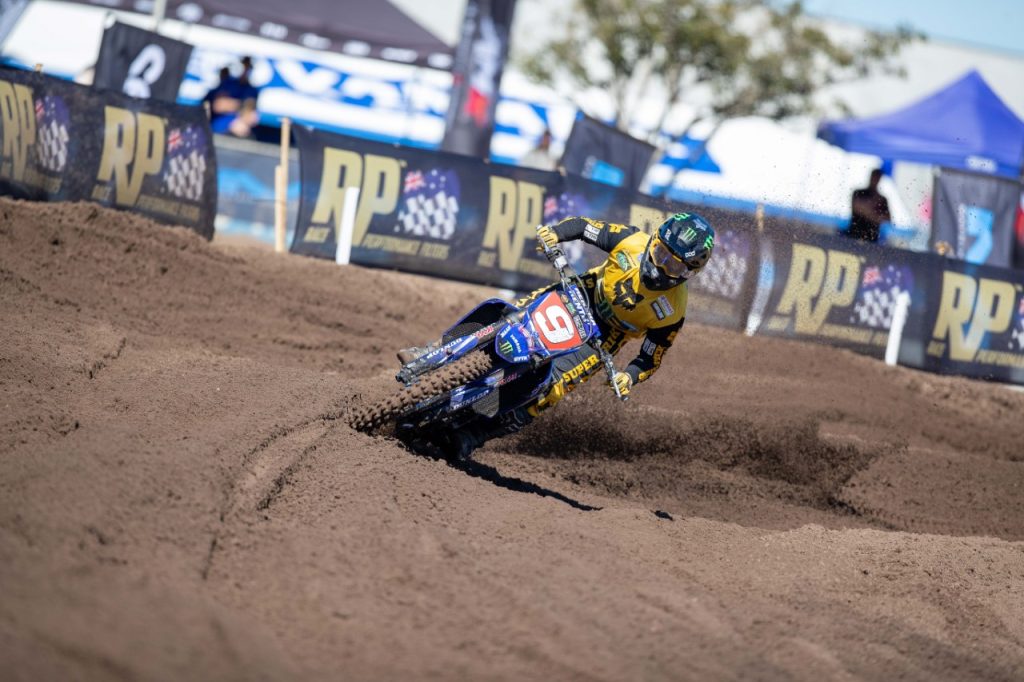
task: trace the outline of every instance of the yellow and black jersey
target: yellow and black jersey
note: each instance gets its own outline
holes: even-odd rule
[[[608,258],[603,264],[588,272],[597,278],[592,304],[598,316],[611,327],[629,338],[645,337],[640,354],[625,369],[636,383],[647,379],[659,367],[663,354],[672,344],[685,319],[687,300],[687,289],[685,282],[666,290],[652,290],[643,285],[640,272],[640,263],[648,244],[650,237],[636,227],[611,223],[580,217],[570,217],[552,227],[560,242],[580,239],[599,248],[608,253]]]

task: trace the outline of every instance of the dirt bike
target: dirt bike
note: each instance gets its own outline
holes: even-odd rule
[[[585,287],[560,247],[549,247],[540,242],[540,248],[559,276],[559,283],[521,308],[500,299],[485,300],[444,333],[439,343],[403,365],[395,377],[405,386],[397,393],[353,412],[349,423],[358,430],[371,431],[393,423],[400,439],[413,446],[439,442],[448,433],[467,427],[476,421],[501,416],[540,397],[550,384],[553,360],[587,345],[596,351],[620,400],[627,400],[613,381],[616,372],[611,355],[601,347],[599,327],[593,316]]]

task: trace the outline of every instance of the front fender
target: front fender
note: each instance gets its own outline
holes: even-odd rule
[[[502,359],[512,364],[524,363],[530,360],[532,348],[531,340],[533,335],[526,325],[520,322],[513,322],[501,329],[495,339],[495,353]]]

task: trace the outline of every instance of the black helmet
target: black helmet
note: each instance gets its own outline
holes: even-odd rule
[[[714,230],[703,217],[692,213],[679,213],[666,220],[651,238],[641,263],[641,275],[643,283],[648,289],[665,290],[677,285],[695,275],[706,265],[713,251],[715,236]]]

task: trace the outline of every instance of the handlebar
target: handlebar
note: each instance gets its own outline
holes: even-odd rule
[[[562,249],[557,245],[549,248],[538,236],[538,242],[542,252],[552,265],[558,274],[563,288],[567,288],[574,284],[586,295],[586,291],[578,274],[569,262]],[[608,375],[609,382],[619,400],[624,402],[628,400],[628,396],[621,393],[614,379],[617,372],[612,355],[603,348],[600,343],[589,342],[590,347],[597,353]],[[539,225],[538,229],[544,225]]]
[[[543,241],[538,238],[538,242],[543,253],[559,275],[560,280],[563,286],[569,286],[575,280],[579,280],[579,276],[566,257],[562,249],[557,245],[553,247],[548,247]]]

